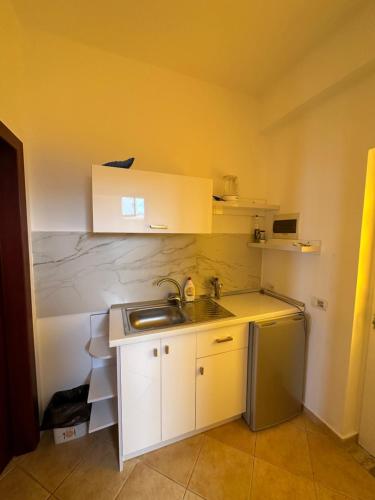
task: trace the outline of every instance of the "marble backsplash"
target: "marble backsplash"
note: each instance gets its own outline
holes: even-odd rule
[[[223,291],[230,291],[247,288],[256,288],[260,286],[261,263],[261,250],[248,247],[249,235],[239,234],[183,235],[101,235],[90,233],[66,232],[33,232],[32,239],[34,275],[37,316],[44,317],[106,310],[111,304],[163,298],[174,288],[165,286],[159,288],[154,285],[154,281],[163,276],[172,277],[183,283],[187,276],[192,276],[197,294],[210,293],[209,279],[213,276],[219,276],[223,283]]]

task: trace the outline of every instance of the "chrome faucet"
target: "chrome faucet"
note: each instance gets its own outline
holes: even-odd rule
[[[210,282],[213,287],[216,300],[221,298],[221,290],[223,286],[223,284],[218,277],[213,277]]]
[[[168,296],[168,302],[176,303],[178,307],[181,308],[183,303],[184,302],[182,289],[179,283],[175,280],[171,278],[166,277],[158,280],[154,283],[158,286],[161,286],[161,284],[166,283],[171,283],[175,285],[177,289],[177,293],[170,293]]]

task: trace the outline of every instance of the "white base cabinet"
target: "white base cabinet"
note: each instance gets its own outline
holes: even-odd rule
[[[196,400],[196,429],[203,428],[222,421],[245,412],[246,408],[247,364],[247,349],[241,349],[197,359]]]
[[[161,415],[160,411],[161,403],[160,380],[160,340],[155,340],[134,344],[121,348],[121,386],[122,408],[122,436],[123,440],[122,447],[124,455],[153,445],[161,441]]]
[[[193,431],[195,428],[195,373],[196,351],[196,334],[180,336],[163,340],[162,345],[162,403],[161,407],[162,417],[162,440],[168,440],[183,434]]]
[[[135,456],[139,453],[193,432],[222,422],[243,413],[246,408],[247,358],[248,325],[238,325],[229,329],[221,328],[195,333],[165,337],[161,339],[141,341],[120,347],[119,380],[120,413],[121,430],[120,455],[124,458]],[[197,355],[203,351],[206,355],[197,359]]]

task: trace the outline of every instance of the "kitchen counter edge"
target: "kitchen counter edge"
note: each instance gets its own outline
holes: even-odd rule
[[[135,343],[193,333],[196,333],[214,328],[218,328],[257,321],[269,320],[282,316],[286,316],[300,312],[298,308],[292,305],[285,303],[278,299],[273,299],[284,306],[280,309],[263,312],[256,314],[238,314],[228,318],[193,324],[184,324],[173,328],[153,330],[152,332],[148,331],[125,336],[121,308],[114,306],[110,308],[109,325],[109,347],[118,347]],[[229,307],[223,306],[233,314]],[[216,301],[222,305],[221,300]],[[259,292],[249,292],[253,294]]]

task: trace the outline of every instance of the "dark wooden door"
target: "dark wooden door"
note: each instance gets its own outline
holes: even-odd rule
[[[6,354],[6,347],[3,323],[3,313],[0,308],[0,471],[3,469],[12,457],[12,453],[11,436],[9,432],[11,421],[8,388],[9,390],[9,385]],[[0,295],[2,295],[2,287],[1,274],[0,277]],[[1,259],[1,246],[0,248],[0,261]],[[2,302],[0,301],[0,307]]]
[[[32,321],[30,278],[25,187],[22,144],[0,121],[0,365],[0,471],[12,455],[22,454],[35,448],[39,440],[37,395]]]

